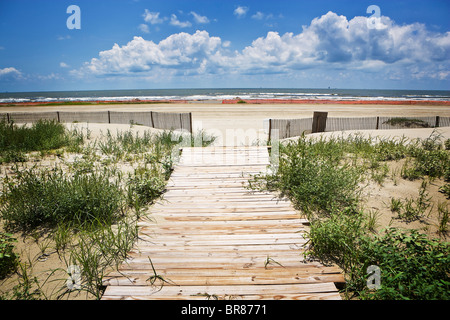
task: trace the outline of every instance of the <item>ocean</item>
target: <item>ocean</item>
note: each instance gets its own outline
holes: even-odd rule
[[[103,90],[81,91],[60,91],[38,92],[4,92],[0,93],[0,103],[41,102],[92,101],[109,101],[118,100],[122,101],[143,100],[155,100],[159,101],[170,100],[205,101],[218,101],[239,98],[244,99],[253,99],[308,100],[334,100],[338,101],[365,100],[376,100],[383,101],[396,100],[400,101],[405,100],[421,101],[425,100],[432,101],[450,101],[450,91],[434,90],[386,90],[364,89],[279,89],[262,88],[260,89],[255,88],[251,89],[241,88],[217,88],[215,89],[153,89],[131,90]]]

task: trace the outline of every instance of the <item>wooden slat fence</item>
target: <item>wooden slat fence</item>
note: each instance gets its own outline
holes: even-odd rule
[[[390,129],[400,129],[405,127],[403,126],[390,124],[389,120],[404,118],[419,120],[423,121],[428,127],[450,127],[450,117],[437,116],[421,117],[386,117],[380,116],[378,117],[346,117],[348,118],[339,117],[327,118],[324,132],[328,132],[350,130],[367,130]],[[278,130],[278,138],[283,139],[302,135],[303,133],[307,134],[312,132],[312,128],[313,118],[302,118],[298,119],[269,119],[269,141],[274,135],[274,130]]]
[[[192,113],[175,113],[147,111],[136,112],[130,111],[103,111],[77,112],[55,111],[53,112],[22,112],[0,113],[0,121],[4,120],[8,122],[23,123],[32,123],[42,119],[47,120],[55,120],[59,122],[71,123],[76,122],[101,123],[126,124],[138,124],[147,126],[158,129],[186,131],[192,133]]]

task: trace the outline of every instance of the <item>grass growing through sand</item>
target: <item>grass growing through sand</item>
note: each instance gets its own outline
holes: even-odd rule
[[[55,121],[45,120],[40,120],[30,126],[25,125],[19,126],[12,122],[8,123],[4,120],[0,122],[0,163],[11,162],[25,162],[27,159],[25,153],[32,151],[39,151],[43,152],[73,145],[77,145],[83,142],[83,135],[75,135],[70,132],[66,131],[64,125]]]
[[[89,140],[89,132],[69,131],[59,124],[51,122],[40,122],[30,128],[2,123],[0,127],[12,141],[25,141],[14,145],[3,140],[0,151],[22,152],[27,159],[29,152],[41,151],[41,161],[49,153],[56,156],[53,165],[41,165],[38,157],[37,161],[19,163],[9,159],[10,170],[1,181],[0,194],[0,216],[3,228],[12,233],[21,233],[36,240],[40,249],[38,257],[28,257],[28,261],[23,261],[11,253],[14,247],[14,235],[1,232],[0,269],[5,277],[15,271],[18,276],[18,283],[10,292],[0,292],[0,299],[54,299],[69,298],[75,293],[85,292],[89,297],[99,299],[103,292],[103,277],[126,259],[137,238],[138,232],[137,220],[146,215],[146,210],[162,193],[179,155],[178,147],[200,141],[201,145],[208,145],[216,139],[201,132],[186,136],[170,131],[136,134],[129,131],[112,133],[108,131],[96,140]],[[46,259],[55,252],[66,266],[50,271],[50,276],[42,281],[61,283],[49,292],[44,292],[42,283],[31,275],[33,264]],[[78,278],[74,276],[74,270],[79,270]]]
[[[311,224],[305,256],[338,265],[343,269],[347,281],[345,291],[347,297],[357,296],[363,299],[450,299],[450,248],[449,243],[439,239],[431,239],[415,230],[405,230],[389,227],[383,231],[375,232],[378,212],[364,208],[363,189],[371,181],[382,184],[389,171],[386,166],[387,161],[403,161],[402,178],[410,180],[422,180],[418,197],[404,200],[392,198],[389,208],[398,214],[398,219],[408,222],[425,217],[431,205],[428,190],[428,181],[439,179],[448,180],[448,171],[450,167],[450,151],[443,148],[441,137],[434,133],[425,141],[389,140],[376,141],[356,135],[348,138],[312,139],[303,136],[295,140],[280,144],[279,153],[279,167],[273,169],[271,174],[254,176],[249,182],[253,189],[279,191],[282,196],[288,196],[297,208],[306,215]],[[367,286],[367,267],[375,264],[381,268],[381,289],[369,290]],[[445,237],[448,223],[448,203],[439,203],[439,233]]]

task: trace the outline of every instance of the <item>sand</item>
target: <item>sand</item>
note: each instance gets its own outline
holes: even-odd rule
[[[112,110],[123,111],[143,111],[192,112],[194,130],[203,129],[207,132],[220,136],[215,145],[230,145],[253,144],[258,140],[264,141],[268,138],[264,128],[264,120],[271,118],[311,118],[314,111],[327,111],[329,117],[399,116],[450,116],[450,106],[353,105],[271,104],[266,105],[256,104],[189,103],[187,104],[143,104],[68,106],[36,106],[0,107],[0,112],[82,111]],[[374,182],[369,184],[364,190],[366,210],[379,214],[377,230],[387,226],[418,229],[431,237],[435,237],[438,223],[437,203],[448,201],[438,190],[443,183],[441,179],[429,183],[428,192],[433,198],[434,207],[428,216],[419,221],[406,223],[398,219],[389,209],[388,203],[392,197],[404,199],[417,198],[421,181],[407,181],[395,176],[394,172],[402,167],[402,161],[389,162],[390,172],[388,178],[380,185]],[[40,283],[56,268],[62,268],[58,275],[64,285],[66,276],[64,272],[65,264],[53,250],[44,248],[46,242],[45,235],[37,240],[30,236],[24,238],[19,235],[17,249],[23,260],[33,262],[29,272],[38,276]],[[92,140],[99,137],[109,129],[113,134],[118,130],[131,130],[135,132],[141,132],[145,130],[160,131],[143,126],[131,125],[85,123],[67,124],[67,128],[89,128]],[[435,129],[403,129],[401,130],[371,130],[359,131],[365,136],[388,138],[405,136],[410,139],[420,138],[425,140]],[[17,275],[4,283],[0,283],[0,292],[11,289],[17,281]],[[311,137],[355,134],[356,130],[344,132],[334,132],[310,135]],[[437,132],[445,138],[450,138],[450,127],[446,128],[438,128]],[[57,289],[57,284],[48,282],[50,292]],[[72,298],[91,299],[94,297],[83,294]],[[42,255],[43,250],[49,255]]]
[[[0,107],[0,112],[30,112],[57,111],[97,111],[104,110],[127,111],[186,112],[191,112],[193,117],[193,125],[194,131],[203,129],[207,132],[218,136],[216,145],[243,145],[253,144],[258,140],[262,141],[267,140],[267,133],[264,128],[264,120],[271,118],[291,119],[296,118],[311,118],[315,110],[328,112],[328,117],[358,117],[381,116],[401,116],[405,117],[422,116],[450,116],[450,106],[412,105],[368,105],[324,104],[233,104],[205,103],[161,104],[132,104],[61,106],[30,106]],[[448,130],[444,133],[448,135]]]

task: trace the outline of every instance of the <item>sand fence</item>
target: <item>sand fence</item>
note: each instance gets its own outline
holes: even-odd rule
[[[144,112],[112,111],[73,112],[53,111],[55,112],[24,112],[0,113],[0,121],[5,120],[8,122],[21,123],[32,123],[41,119],[46,120],[53,120],[64,123],[75,123],[79,122],[98,123],[123,124],[131,124],[142,125],[158,129],[186,131],[192,133],[192,113],[176,113],[148,111]]]
[[[372,117],[344,117],[328,118],[322,112],[317,114],[322,118],[318,121],[314,121],[314,117],[310,118],[292,119],[268,119],[265,126],[269,136],[269,141],[277,133],[279,139],[284,139],[292,137],[300,136],[304,133],[328,132],[352,130],[377,130],[390,129],[413,128],[427,128],[450,127],[450,117],[433,116],[425,117],[386,117],[382,116]]]

